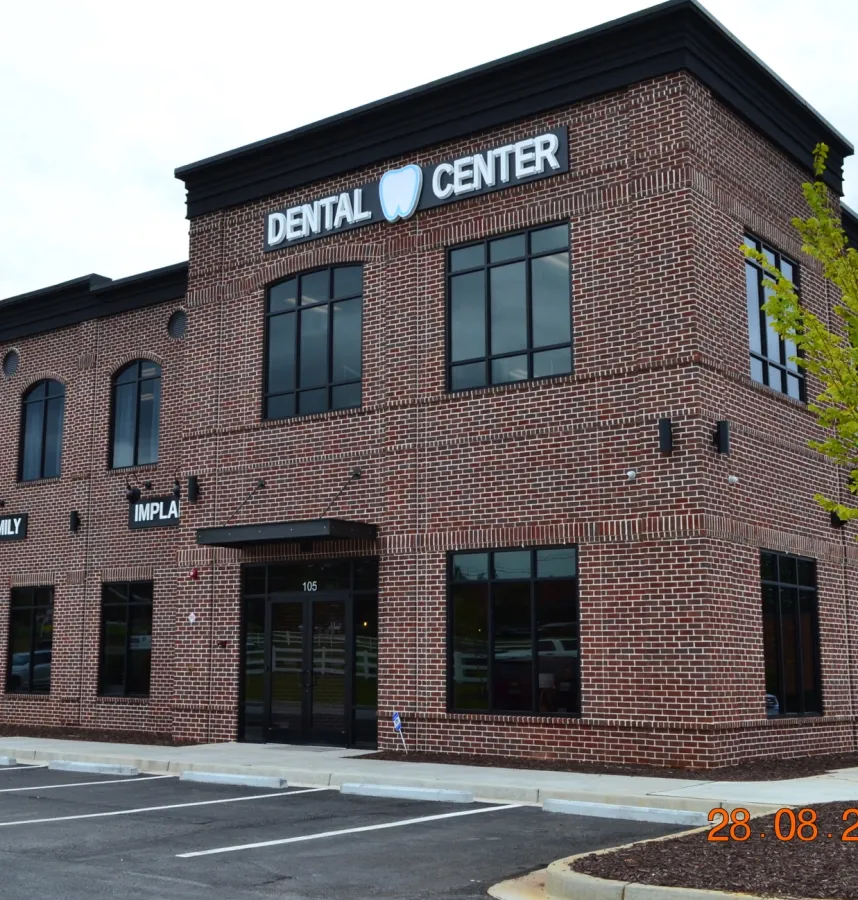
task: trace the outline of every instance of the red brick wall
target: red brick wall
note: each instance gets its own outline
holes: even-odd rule
[[[8,511],[29,510],[31,537],[24,544],[0,546],[0,658],[5,652],[8,585],[23,577],[58,586],[54,690],[49,700],[0,696],[0,721],[51,721],[170,732],[187,740],[236,737],[240,638],[239,568],[242,561],[298,557],[296,546],[212,554],[194,544],[195,528],[223,524],[260,476],[267,484],[239,513],[245,523],[317,517],[357,463],[365,474],[344,493],[332,514],[377,523],[377,545],[314,546],[314,557],[345,553],[380,555],[380,741],[395,747],[387,716],[399,708],[411,746],[439,750],[712,765],[758,756],[839,750],[854,747],[856,552],[811,499],[816,491],[842,491],[836,471],[806,447],[815,425],[806,408],[750,382],[741,240],[745,227],[797,258],[800,251],[788,221],[799,208],[803,173],[686,74],[677,74],[470,138],[191,221],[187,338],[178,344],[165,336],[171,304],[20,342],[21,372],[0,385],[0,486]],[[447,714],[445,697],[445,556],[452,549],[561,543],[580,546],[583,718],[576,720]],[[444,393],[444,249],[459,242],[560,220],[571,224],[575,375],[453,395]],[[291,203],[357,186],[404,162],[430,163],[562,125],[569,127],[570,173],[421,213],[405,223],[380,224],[270,254],[262,254],[263,214]],[[344,261],[364,262],[363,408],[279,422],[261,422],[265,285],[298,270]],[[765,720],[758,555],[760,547],[815,556],[819,561],[825,717],[809,720]],[[141,353],[163,361],[162,461],[145,471],[165,493],[176,471],[200,476],[201,502],[184,506],[181,529],[128,532],[122,474],[106,471],[109,377],[121,361]],[[150,701],[110,701],[96,697],[99,586],[107,571],[149,566],[156,582],[153,692]],[[50,485],[15,485],[20,395],[26,381],[49,371],[69,385],[63,479]],[[810,308],[825,314],[833,302],[816,266],[802,257],[802,293]],[[719,457],[711,444],[714,422],[731,420],[733,453]],[[676,450],[669,458],[658,454],[657,419],[673,418]],[[79,508],[85,523],[78,536],[67,531],[68,509]]]

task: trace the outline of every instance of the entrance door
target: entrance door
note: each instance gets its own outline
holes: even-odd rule
[[[265,728],[267,741],[280,742],[345,744],[347,740],[347,711],[350,705],[347,651],[351,641],[351,598],[347,592],[326,592],[309,596],[305,594],[273,594],[269,599],[266,620],[266,700]]]

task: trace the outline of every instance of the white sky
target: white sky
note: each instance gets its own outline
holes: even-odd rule
[[[174,168],[653,5],[649,0],[540,0],[536,2],[437,0],[422,5],[399,0],[245,0],[237,3],[194,0],[149,0],[139,4],[106,0],[6,0],[0,22],[0,299],[94,272],[116,279],[188,258],[183,184],[172,177]],[[846,0],[720,0],[706,0],[706,8],[851,141],[858,145],[858,3]],[[845,201],[858,210],[858,161],[847,161]]]

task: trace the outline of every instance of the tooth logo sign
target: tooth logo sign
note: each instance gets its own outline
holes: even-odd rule
[[[412,164],[398,169],[390,170],[383,175],[379,183],[379,194],[382,211],[387,221],[392,222],[410,217],[415,210],[420,196],[423,180],[423,172],[419,166]]]

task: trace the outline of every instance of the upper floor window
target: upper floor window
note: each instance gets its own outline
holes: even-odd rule
[[[267,298],[266,359],[264,417],[270,420],[361,406],[362,348],[362,265],[351,265],[323,269],[297,275],[269,288]]]
[[[762,308],[771,294],[771,289],[763,287],[764,271],[755,261],[746,258],[746,292],[751,360],[751,374],[753,379],[791,397],[801,400],[805,400],[805,388],[803,372],[789,359],[797,355],[795,343],[780,337]],[[798,268],[795,263],[775,250],[751,236],[745,236],[745,244],[762,253],[766,259],[797,287]]]
[[[572,347],[569,232],[567,223],[528,231],[451,249],[448,254],[448,314],[449,330],[448,353],[448,386],[453,391],[572,373]]]
[[[817,600],[817,573],[815,560],[763,550],[761,557],[762,603],[767,714],[790,716],[820,714],[822,710],[819,663],[819,630]]]
[[[577,552],[574,546],[456,553],[449,558],[448,585],[448,704],[451,711],[576,715],[580,714],[580,692]]]
[[[113,381],[112,436],[111,467],[118,468],[157,462],[159,445],[159,421],[161,390],[161,367],[156,363],[146,360],[136,360],[117,373]]]
[[[60,476],[65,392],[63,385],[56,380],[44,380],[34,385],[24,394],[22,413],[22,436],[20,466],[20,480],[27,481]]]

